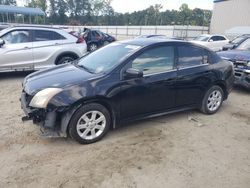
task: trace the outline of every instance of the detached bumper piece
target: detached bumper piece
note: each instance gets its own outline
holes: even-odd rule
[[[21,103],[21,107],[25,113],[26,116],[22,117],[22,121],[34,120],[33,121],[33,123],[39,126],[40,126],[41,134],[41,136],[53,138],[51,137],[61,137],[60,128],[61,127],[57,126],[57,119],[58,113],[54,111],[49,112],[44,109],[40,109],[34,108],[29,107],[28,105],[32,97],[30,97],[24,92],[23,92],[20,99]]]
[[[233,82],[237,85],[240,85],[246,88],[250,89],[250,70],[247,70],[235,69],[235,82]]]

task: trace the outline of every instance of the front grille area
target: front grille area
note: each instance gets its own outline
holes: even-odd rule
[[[241,68],[242,69],[247,68],[247,61],[233,61],[235,69],[236,68]]]

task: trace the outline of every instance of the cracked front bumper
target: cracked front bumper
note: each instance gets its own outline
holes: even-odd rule
[[[65,133],[62,133],[60,127],[60,122],[58,121],[59,117],[59,115],[57,111],[56,110],[52,111],[47,111],[46,109],[42,109],[34,108],[28,106],[30,100],[28,95],[24,92],[21,95],[20,102],[21,100],[21,107],[26,115],[23,117],[22,118],[23,121],[29,120],[33,120],[33,123],[40,126],[41,130],[43,136],[50,137],[56,137],[65,136]]]

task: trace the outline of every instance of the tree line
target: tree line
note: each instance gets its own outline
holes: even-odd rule
[[[193,9],[190,9],[187,4],[182,4],[178,10],[163,10],[163,6],[160,4],[153,5],[144,10],[139,11],[135,11],[131,13],[116,13],[111,5],[112,0],[27,0],[26,7],[40,8],[46,13],[46,17],[45,22],[49,24],[58,24],[81,25],[186,25],[209,26],[211,18],[212,12],[209,10],[205,10],[197,8]],[[16,5],[16,0],[0,0],[0,4],[12,5]],[[43,18],[33,18],[33,22],[41,23],[43,22]]]

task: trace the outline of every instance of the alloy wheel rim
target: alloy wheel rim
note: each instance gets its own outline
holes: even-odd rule
[[[90,50],[93,51],[97,49],[97,46],[93,44],[93,45],[90,46]]]
[[[207,104],[208,109],[211,111],[216,111],[219,107],[222,101],[222,95],[220,91],[219,90],[215,90],[209,95],[208,99]]]
[[[91,140],[96,138],[100,136],[103,132],[106,126],[106,119],[103,113],[99,111],[89,111],[81,116],[78,121],[76,126],[78,135],[82,138],[86,140]]]
[[[64,64],[69,63],[73,61],[73,59],[69,58],[65,60],[61,63]]]

